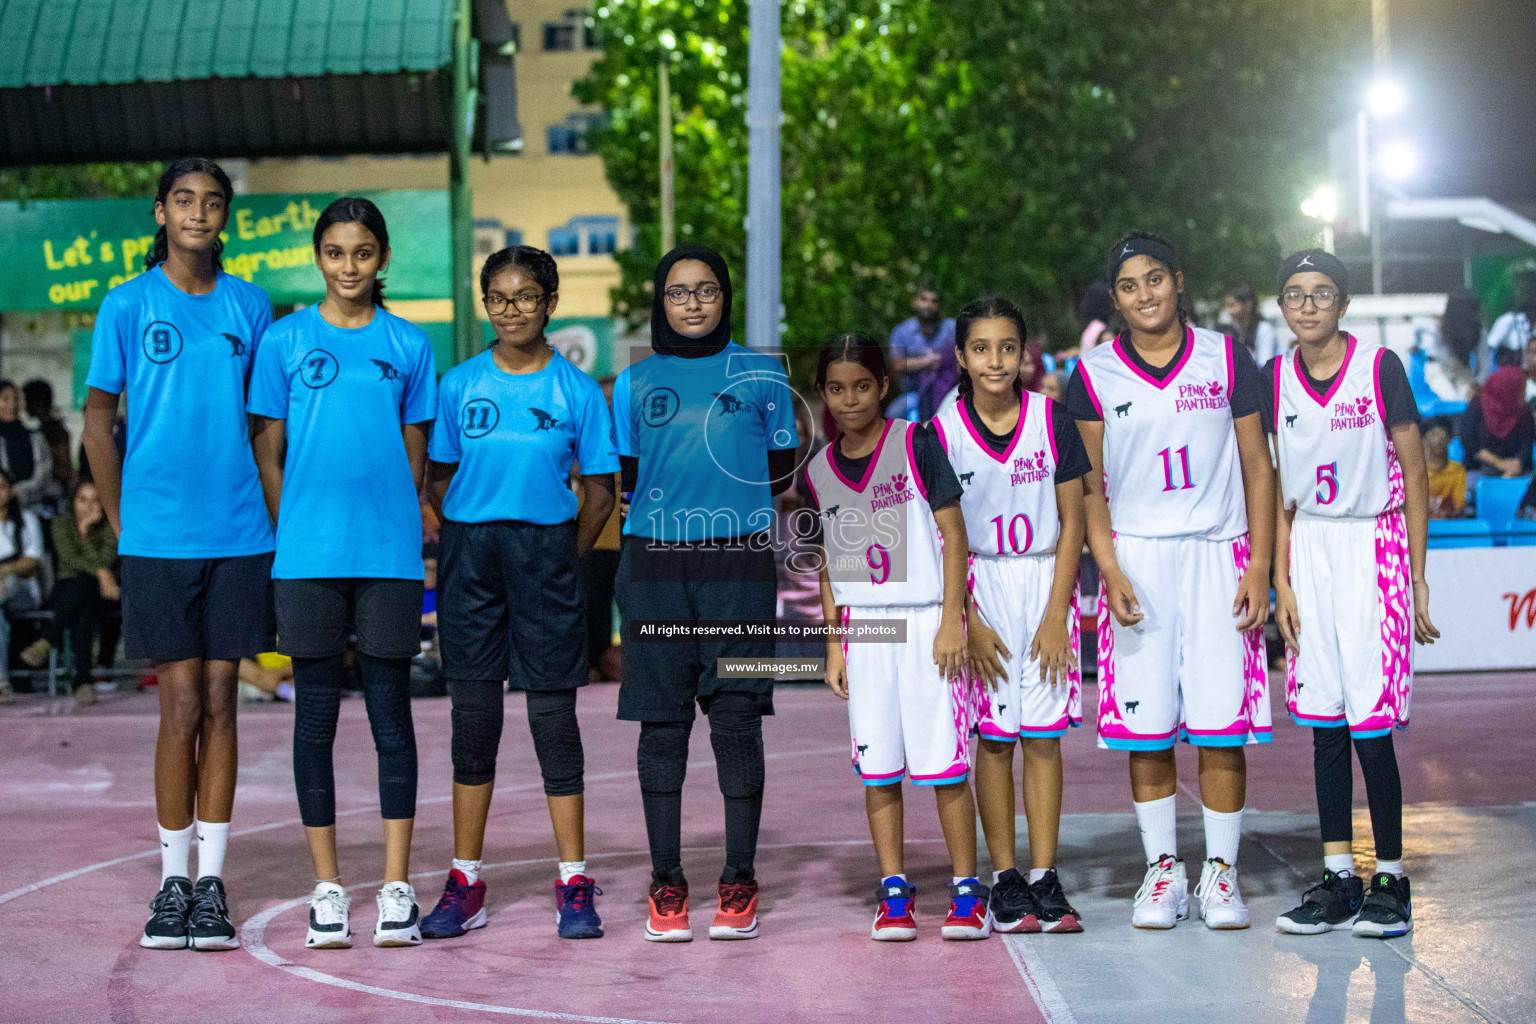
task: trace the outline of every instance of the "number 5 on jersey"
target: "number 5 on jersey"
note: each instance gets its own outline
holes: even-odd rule
[[[1338,495],[1339,490],[1337,478],[1337,461],[1327,464],[1319,465],[1316,470],[1317,486],[1316,498],[1320,505],[1327,505],[1332,503]]]

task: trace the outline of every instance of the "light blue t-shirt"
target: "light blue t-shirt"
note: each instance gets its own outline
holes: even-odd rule
[[[402,425],[431,421],[436,413],[437,389],[433,351],[424,331],[380,308],[366,327],[345,330],[326,323],[316,304],[283,318],[269,328],[254,369],[248,407],[253,414],[286,421],[287,444],[273,578],[423,578],[422,531],[418,497],[401,431]]]
[[[566,482],[574,458],[585,476],[618,471],[612,422],[601,388],[594,380],[555,351],[542,371],[525,374],[510,374],[497,366],[490,349],[448,371],[441,381],[439,415],[429,447],[430,458],[439,463],[459,463],[443,500],[443,514],[449,520],[469,523],[514,520],[547,525],[565,522],[577,515],[578,499]]]
[[[127,445],[122,474],[120,554],[164,558],[215,558],[258,554],[273,550],[273,537],[250,444],[244,401],[254,353],[271,320],[271,303],[262,289],[220,271],[213,292],[198,297],[179,290],[158,266],[112,289],[104,297],[95,324],[87,386],[111,394],[127,394]]]
[[[771,527],[773,519],[767,452],[798,447],[794,402],[783,364],[773,357],[729,342],[719,354],[695,360],[656,353],[625,369],[616,379],[613,405],[618,453],[639,458],[639,472],[624,533],[674,542],[745,536]]]

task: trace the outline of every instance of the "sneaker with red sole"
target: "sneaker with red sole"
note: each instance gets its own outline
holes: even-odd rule
[[[940,932],[945,940],[977,940],[987,938],[991,931],[987,910],[990,889],[975,879],[969,878],[950,886],[951,908]]]
[[[693,938],[688,915],[688,887],[686,881],[680,880],[676,882],[653,880],[649,893],[649,914],[644,936],[647,941],[660,942],[688,942]]]
[[[915,888],[896,875],[883,880],[877,890],[877,911],[870,936],[876,941],[901,942],[914,940],[917,934],[914,915]]]
[[[759,899],[759,885],[754,881],[723,883],[719,884],[717,913],[710,928],[710,939],[717,940],[753,939],[758,936],[757,912]]]
[[[486,885],[481,879],[471,884],[459,869],[452,869],[448,876],[443,894],[434,908],[421,922],[421,934],[423,938],[438,939],[462,936],[470,930],[484,927],[487,920],[485,905]]]

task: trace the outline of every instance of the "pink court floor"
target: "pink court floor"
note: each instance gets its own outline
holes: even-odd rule
[[[159,876],[150,772],[157,716],[153,696],[122,693],[86,711],[29,697],[0,715],[0,1021],[206,1022],[473,1021],[496,1015],[584,1021],[1000,1021],[1061,1024],[1120,1021],[1503,1022],[1536,1021],[1536,901],[1529,881],[1536,866],[1536,774],[1532,770],[1536,674],[1419,677],[1412,729],[1398,740],[1407,804],[1405,865],[1414,885],[1416,932],[1387,944],[1336,933],[1308,938],[1277,935],[1271,925],[1319,872],[1308,734],[1277,721],[1274,745],[1250,750],[1249,818],[1239,867],[1256,926],[1244,933],[1213,933],[1194,921],[1165,934],[1130,929],[1130,903],[1143,871],[1122,756],[1095,749],[1091,725],[1066,737],[1067,785],[1060,866],[1086,932],[945,944],[937,935],[948,875],[930,794],[908,788],[909,873],[918,887],[919,941],[885,946],[867,938],[876,876],[859,786],[849,771],[845,708],[821,686],[780,688],[766,731],[770,762],[758,872],[764,887],[761,938],[737,943],[648,944],[641,939],[648,865],[634,761],[636,725],[614,721],[616,686],[588,687],[579,703],[587,752],[588,858],[603,890],[604,939],[565,943],[553,935],[553,854],[542,793],[518,695],[510,695],[488,843],[489,926],[462,939],[380,951],[367,943],[381,863],[372,750],[361,700],[345,701],[337,754],[342,864],[361,944],[344,952],[302,948],[310,873],[290,778],[291,708],[244,705],[241,714],[241,778],[226,876],[244,947],[229,953],[142,951],[136,940]],[[437,898],[451,850],[448,701],[414,703],[422,766],[413,880],[427,909]],[[684,813],[685,866],[706,924],[722,855],[721,810],[705,728],[696,728]],[[1203,855],[1191,751],[1181,751],[1181,853],[1193,863]],[[1358,866],[1371,865],[1370,830],[1362,806],[1355,819]]]

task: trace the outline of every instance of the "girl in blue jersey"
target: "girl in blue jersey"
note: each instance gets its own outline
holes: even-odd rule
[[[345,674],[346,637],[356,634],[365,702],[376,748],[385,844],[385,882],[377,897],[376,947],[419,944],[419,908],[408,877],[417,783],[417,757],[409,697],[409,659],[418,652],[424,573],[419,502],[429,429],[437,408],[433,352],[424,332],[384,309],[380,276],[390,256],[387,226],[376,206],[366,199],[342,198],[325,208],[313,230],[316,259],[326,284],[325,300],[274,323],[257,360],[249,400],[256,454],[268,508],[278,530],[273,568],[280,652],[293,658],[295,695],[294,773],[299,803],[316,874],[306,946],[319,949],[351,946],[347,897],[340,883],[335,841],[335,791],[332,750]]]
[[[584,855],[583,747],[576,712],[576,688],[587,683],[585,621],[577,560],[591,549],[614,506],[614,474],[618,469],[610,415],[599,384],[550,347],[545,332],[558,301],[558,273],[554,259],[543,250],[519,245],[491,255],[481,271],[482,297],[498,340],[491,349],[447,372],[441,384],[441,416],[432,436],[429,493],[442,518],[438,621],[444,670],[452,702],[455,851],[443,896],[422,924],[425,938],[451,938],[485,925],[485,883],[480,879],[481,857],[502,727],[504,684],[525,692],[528,721],[543,781],[560,864],[556,885],[558,934],[564,938],[589,938],[603,935]],[[585,500],[579,501],[566,482],[574,460],[580,463]]]
[[[128,658],[149,658],[159,679],[160,724],[155,755],[155,788],[163,880],[140,944],[150,948],[232,949],[238,946],[221,879],[236,778],[237,673],[239,660],[271,648],[273,633],[270,572],[274,539],[261,497],[243,404],[254,353],[271,319],[270,301],[260,289],[221,271],[219,238],[233,191],[228,175],[212,161],[192,157],[171,163],[160,178],[153,214],[160,226],[143,273],[110,290],[104,298],[94,328],[83,441],[107,519],[120,538],[123,635]],[[134,412],[121,458],[112,433],[123,394]],[[199,876],[195,887],[187,876],[194,821],[199,842]]]
[[[773,522],[772,497],[791,483],[798,444],[791,393],[780,361],[730,342],[732,284],[723,257],[703,246],[682,246],[665,255],[655,271],[651,325],[653,355],[631,364],[614,383],[614,417],[625,492],[631,497],[616,589],[627,642],[618,717],[641,722],[637,759],[652,860],[648,941],[688,941],[692,937],[680,851],[681,796],[696,702],[708,716],[725,810],[726,865],[721,875],[711,939],[745,939],[757,936],[758,885],[754,866],[764,781],[761,716],[772,712],[772,678],[719,677],[719,657],[769,658],[775,649],[771,638],[645,643],[635,629],[648,619],[773,622],[777,610],[776,568],[768,536]]]

